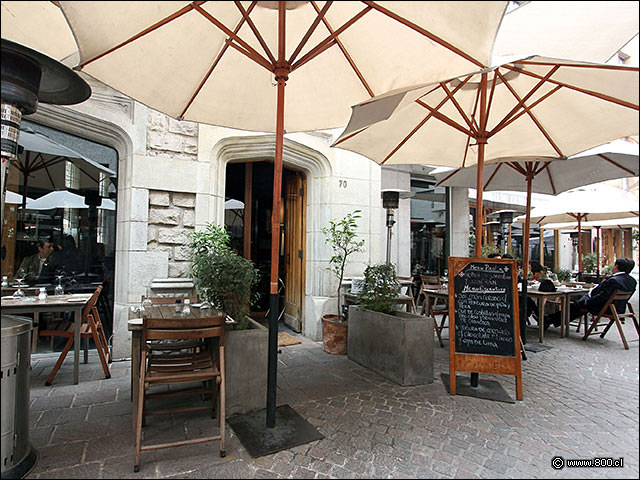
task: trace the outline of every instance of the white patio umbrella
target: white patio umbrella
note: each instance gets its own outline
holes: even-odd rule
[[[98,190],[100,183],[116,175],[114,171],[100,164],[68,147],[58,143],[42,133],[36,132],[24,126],[20,131],[18,142],[24,149],[23,153],[19,154],[17,159],[14,163],[15,168],[8,172],[10,176],[19,172],[22,176],[22,191],[26,193],[28,185],[45,189],[62,189],[66,188],[65,179],[67,174],[65,161],[75,165],[78,170],[76,188],[83,189]],[[23,207],[27,206],[23,202]]]
[[[599,221],[628,218],[637,219],[639,212],[638,201],[634,198],[614,197],[614,193],[610,193],[604,198],[593,191],[585,190],[574,190],[557,195],[557,201],[552,205],[547,205],[533,209],[530,213],[530,222],[542,225],[576,221],[579,233],[583,221]],[[581,236],[578,235],[578,249],[579,271],[582,271],[582,245]],[[518,217],[514,221],[525,221],[524,217]]]
[[[225,210],[233,210],[244,209],[244,204],[243,202],[236,199],[230,199],[226,201],[224,206]]]
[[[515,157],[522,161],[572,156],[596,145],[638,133],[638,68],[539,57],[535,56],[509,62],[460,77],[391,92],[354,106],[349,124],[333,145],[362,154],[381,164],[420,164],[459,167],[478,165],[476,178],[477,204],[482,205],[485,161],[492,163],[511,160]],[[479,207],[476,217],[476,232],[481,234],[482,214]],[[476,257],[480,256],[481,241],[476,242]]]
[[[86,209],[90,207],[86,202],[85,197],[66,190],[53,191],[36,199],[27,199],[26,206],[26,210],[48,210],[61,208],[76,209]],[[115,203],[112,199],[103,198],[100,206],[96,207],[100,209],[115,211]]]
[[[639,228],[640,226],[639,218],[623,218],[607,220],[580,222],[580,230],[595,229],[596,231],[596,242],[597,240],[596,257],[597,273],[599,277],[600,269],[600,248],[601,230],[628,228]],[[563,223],[555,223],[545,224],[545,230],[578,230],[578,222],[565,222]]]
[[[7,190],[6,189],[5,196],[5,203],[8,204],[15,204],[22,205],[23,203],[23,195]],[[27,197],[26,201],[29,202],[31,199]]]
[[[553,0],[554,1],[530,1],[510,11],[506,14],[500,27],[494,48],[494,57],[519,55],[524,57],[532,54],[596,62],[606,62],[634,37],[636,42],[639,29],[639,3],[634,1],[581,2]]]
[[[508,2],[327,2],[190,2],[63,2],[59,3],[77,41],[81,59],[78,68],[100,81],[153,108],[176,118],[249,130],[276,132],[273,191],[270,296],[272,317],[270,321],[267,425],[272,427],[275,422],[279,229],[283,139],[284,133],[343,126],[348,118],[348,106],[390,89],[431,79],[454,77],[471,68],[481,68],[489,63],[496,32]]]
[[[555,159],[547,157],[527,158],[527,161],[521,161],[517,156],[510,160],[503,158],[501,162],[485,165],[483,190],[526,191],[527,196],[524,221],[523,252],[523,265],[528,265],[529,255],[529,231],[532,193],[556,195],[574,188],[608,180],[639,175],[640,170],[639,149],[637,143],[620,140],[616,140],[575,155],[567,159]],[[463,187],[474,188],[478,177],[477,165],[448,171],[432,171],[438,186]]]

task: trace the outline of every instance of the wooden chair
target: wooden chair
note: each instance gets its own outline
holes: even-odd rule
[[[623,331],[622,326],[626,318],[631,318],[638,334],[640,337],[640,327],[636,316],[632,306],[629,301],[634,292],[626,292],[619,290],[615,290],[610,297],[596,317],[595,315],[582,340],[586,340],[591,334],[600,333],[600,337],[603,338],[615,322],[625,349],[629,350],[629,346]],[[628,313],[618,313],[614,302],[625,301],[628,309]],[[609,321],[602,331],[597,330],[599,326],[603,326],[604,324],[598,325],[601,318],[607,318]]]
[[[434,319],[434,323],[435,331],[440,345],[443,349],[444,345],[442,339],[442,330],[449,327],[445,323],[448,318],[448,301],[436,298],[432,303],[427,304],[428,295],[425,291],[425,289],[439,289],[443,287],[438,276],[428,275],[422,275],[421,292],[419,298],[422,297],[422,305],[420,313],[422,315],[432,316]],[[438,322],[437,316],[441,316],[439,325]]]
[[[149,342],[149,348],[167,351],[171,350],[192,349],[203,347],[202,341],[198,339],[190,339],[188,340],[181,340],[177,341],[173,340],[166,340],[154,342]],[[159,296],[149,297],[142,295],[141,300],[149,299],[153,305],[172,305],[178,303],[182,303],[187,299],[193,304],[198,301],[198,296]]]
[[[416,313],[417,309],[415,299],[413,285],[414,279],[411,277],[397,276],[398,282],[405,283],[405,285],[402,285],[401,288],[406,288],[405,295],[411,298],[411,303],[410,307],[412,313]]]
[[[84,363],[88,363],[88,343],[90,338],[92,338],[96,347],[103,369],[106,379],[111,378],[110,371],[108,365],[112,360],[107,341],[96,305],[99,296],[102,290],[102,286],[99,286],[92,295],[82,312],[81,318],[80,333],[81,339],[84,339]],[[58,359],[45,383],[48,386],[52,384],[53,380],[74,343],[74,325],[72,322],[68,327],[58,330],[40,330],[39,335],[45,337],[47,336],[67,338],[67,341]]]
[[[225,315],[201,318],[192,317],[182,318],[144,318],[142,332],[142,353],[135,424],[135,457],[134,472],[139,472],[140,452],[144,451],[220,440],[220,458],[225,456],[225,396],[224,341]],[[212,419],[215,414],[216,401],[218,405],[219,435],[167,442],[159,444],[142,445],[142,428],[146,423],[146,416],[177,413],[211,409]],[[211,405],[178,407],[167,408],[151,410],[145,407],[147,400],[154,398],[164,398],[189,395],[212,395]],[[207,339],[207,347],[196,351],[175,351],[167,353],[149,347],[149,342],[165,340],[178,340]],[[195,382],[199,385],[185,389],[170,389],[170,385],[181,385]],[[150,389],[159,385],[167,386],[166,390],[150,392]],[[214,344],[217,338],[217,354]]]

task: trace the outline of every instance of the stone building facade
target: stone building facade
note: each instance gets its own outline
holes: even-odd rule
[[[189,233],[204,227],[209,222],[221,224],[224,220],[225,167],[231,162],[268,161],[273,159],[276,139],[272,133],[256,133],[174,120],[88,78],[93,94],[87,102],[69,107],[42,105],[29,120],[112,147],[118,152],[117,204],[113,350],[115,358],[130,357],[130,333],[127,328],[130,307],[138,304],[155,278],[187,277],[189,268],[187,241]],[[284,148],[284,166],[300,172],[306,177],[304,251],[304,292],[302,310],[302,334],[314,340],[321,340],[321,314],[336,310],[336,281],[327,270],[330,249],[321,230],[333,218],[339,218],[356,209],[363,211],[358,232],[365,241],[365,250],[355,255],[347,267],[346,276],[361,276],[367,264],[383,261],[386,253],[385,213],[382,207],[381,188],[400,188],[408,191],[413,169],[400,167],[382,167],[362,156],[329,146],[340,131],[286,134]],[[401,275],[410,275],[410,202],[404,198],[396,214],[391,257]],[[451,234],[466,240],[468,233],[467,215],[461,215],[463,222],[456,221]],[[465,189],[457,197],[456,208],[468,211],[468,200]]]

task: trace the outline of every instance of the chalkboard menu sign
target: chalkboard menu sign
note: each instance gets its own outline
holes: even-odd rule
[[[449,292],[450,334],[453,341],[449,341],[450,355],[450,394],[456,395],[456,371],[460,371],[514,375],[516,379],[516,399],[522,400],[521,348],[519,327],[517,277],[516,262],[512,259],[494,259],[455,257],[449,257]]]
[[[514,320],[515,316],[513,297],[513,266],[509,264],[478,262],[470,262],[454,278],[455,350],[460,353],[497,355],[502,356],[515,356]]]

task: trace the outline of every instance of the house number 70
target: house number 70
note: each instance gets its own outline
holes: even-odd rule
[[[339,180],[339,188],[347,188],[347,181],[345,180]]]

